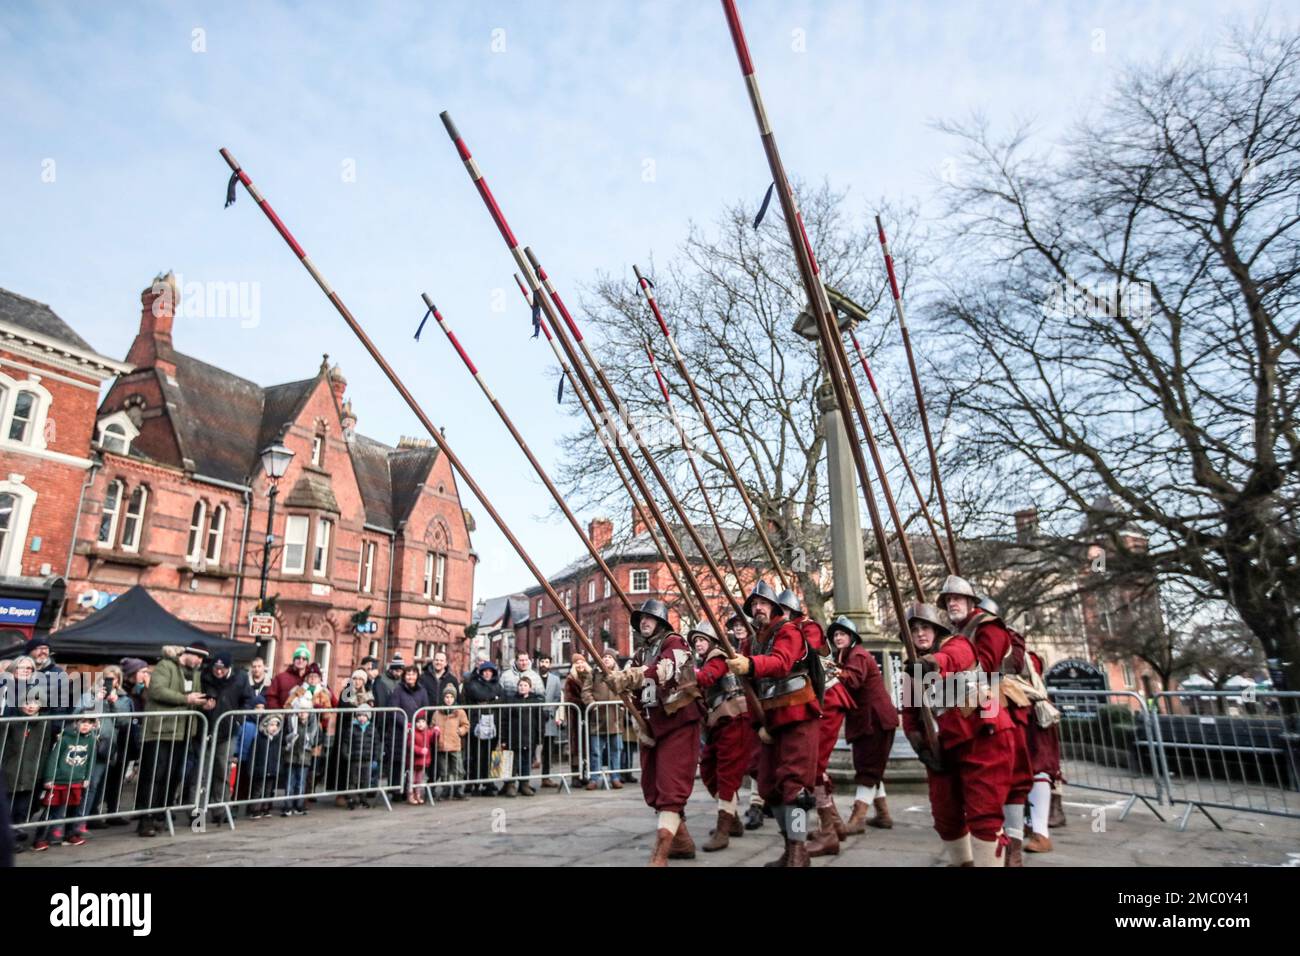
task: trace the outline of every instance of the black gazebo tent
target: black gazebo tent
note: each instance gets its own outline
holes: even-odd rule
[[[137,585],[100,610],[78,623],[51,633],[49,637],[56,659],[72,663],[113,663],[124,657],[138,657],[153,662],[161,657],[163,647],[169,645],[184,646],[198,640],[204,641],[212,652],[229,651],[235,661],[246,663],[256,656],[256,644],[229,640],[209,633],[174,616],[158,604],[144,588]]]

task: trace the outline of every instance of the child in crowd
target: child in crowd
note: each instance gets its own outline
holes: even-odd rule
[[[46,824],[37,829],[32,850],[43,851],[50,847],[46,837],[53,829],[53,836],[67,845],[78,846],[87,842],[82,834],[71,829],[64,837],[61,822],[68,816],[69,810],[80,806],[90,778],[99,738],[99,721],[93,714],[83,714],[65,726],[45,762],[45,780],[41,802],[45,806]]]
[[[413,750],[413,780],[408,802],[417,805],[426,803],[425,780],[439,732],[436,726],[431,728],[425,716],[421,714],[415,721],[412,740]]]
[[[438,731],[435,776],[438,783],[450,783],[450,797],[456,800],[466,800],[464,784],[456,782],[464,780],[464,769],[462,759],[462,741],[469,733],[470,723],[465,710],[456,706],[457,692],[455,686],[449,685],[443,690],[442,707],[433,713],[433,722]]]
[[[12,718],[0,723],[0,766],[11,801],[11,820],[16,825],[32,820],[36,806],[36,793],[40,792],[45,758],[50,749],[50,742],[57,730],[57,722],[27,718],[38,718],[44,705],[45,696],[41,688],[24,686],[21,693],[17,695],[17,711],[5,715]],[[21,853],[25,848],[26,831],[18,831],[16,851]]]
[[[305,796],[312,778],[312,770],[321,748],[321,729],[318,717],[313,711],[312,693],[303,684],[292,691],[285,705],[293,712],[287,719],[288,726],[284,747],[287,766],[287,784],[286,795],[292,798],[281,811],[281,816],[307,816]]]
[[[282,717],[276,713],[261,717],[258,723],[257,739],[254,744],[252,761],[248,771],[250,804],[246,815],[250,819],[261,819],[271,816],[271,801],[278,788],[283,751]]]
[[[351,719],[347,741],[348,777],[348,789],[353,792],[348,795],[347,806],[350,811],[359,806],[370,809],[368,789],[373,785],[373,773],[376,767],[375,752],[375,733],[372,718],[372,706],[368,703],[359,703]]]

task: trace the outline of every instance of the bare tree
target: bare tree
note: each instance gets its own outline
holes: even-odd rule
[[[1137,581],[1173,578],[1205,599],[1227,600],[1270,655],[1286,662],[1292,686],[1300,682],[1300,567],[1297,526],[1300,503],[1300,320],[1297,316],[1300,264],[1300,39],[1256,29],[1205,55],[1127,72],[1097,118],[1085,122],[1055,151],[1032,152],[1026,127],[998,137],[984,119],[942,127],[964,141],[967,160],[947,189],[951,238],[934,315],[949,344],[938,358],[961,439],[946,458],[955,485],[987,494],[989,479],[1038,505],[1044,523],[1061,530],[1084,514],[1090,534],[1108,542],[1111,576]]]

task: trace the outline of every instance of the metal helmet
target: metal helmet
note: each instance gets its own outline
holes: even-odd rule
[[[952,625],[945,611],[934,605],[923,603],[913,603],[906,611],[907,622],[909,626],[913,620],[923,621],[932,625],[940,637],[946,636],[952,633]]]
[[[1000,609],[997,603],[991,597],[987,595],[980,599],[977,606],[991,616],[1000,618]]]
[[[749,626],[749,621],[744,615],[737,613],[733,613],[725,622],[725,626],[729,629],[738,622],[748,628]]]
[[[860,634],[851,619],[843,615],[839,615],[826,631],[827,641],[833,644],[833,640],[837,632],[843,632],[847,634],[852,644],[860,643],[861,639]]]
[[[703,621],[690,628],[687,637],[688,641],[692,640],[696,636],[703,636],[711,643],[718,643],[718,638],[711,624],[707,621]]]
[[[666,627],[671,628],[667,607],[663,602],[657,599],[651,599],[644,602],[639,609],[633,612],[631,616],[631,623],[633,627],[639,630],[641,619],[645,617],[651,618],[660,622]]]
[[[973,586],[965,579],[956,575],[949,575],[943,582],[936,600],[938,606],[943,607],[945,597],[949,595],[965,596],[971,599],[972,603],[977,602],[979,598]]]
[[[802,616],[804,612],[802,605],[797,594],[792,589],[788,588],[779,593],[777,601],[792,617],[797,616]]]
[[[743,608],[746,614],[752,616],[752,604],[755,598],[763,598],[777,607],[779,614],[784,610],[776,592],[767,582],[760,580],[751,591],[744,603]]]

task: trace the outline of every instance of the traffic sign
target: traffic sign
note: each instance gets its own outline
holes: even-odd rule
[[[249,632],[251,637],[270,637],[274,636],[274,629],[275,619],[273,615],[267,614],[251,614],[250,619]]]

